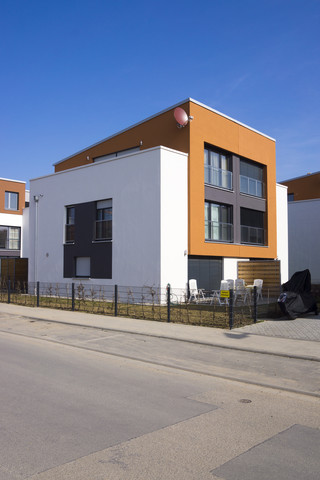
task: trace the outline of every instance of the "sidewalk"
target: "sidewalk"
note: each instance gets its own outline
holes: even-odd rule
[[[0,303],[0,315],[13,315],[26,317],[42,321],[46,321],[77,325],[100,329],[112,330],[177,340],[219,347],[266,354],[310,360],[320,361],[320,317],[313,316],[289,321],[275,321],[267,320],[262,323],[236,329],[231,331],[207,327],[141,320],[119,317],[106,316],[52,309],[27,307],[11,304]],[[295,321],[298,326],[295,330],[295,335],[299,337],[299,331],[302,332],[312,320],[312,325],[311,329],[314,333],[313,338],[307,341],[301,333],[300,338],[284,338],[284,334],[291,329]]]

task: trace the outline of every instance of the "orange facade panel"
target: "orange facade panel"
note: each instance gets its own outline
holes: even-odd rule
[[[150,148],[161,145],[170,148],[187,153],[189,142],[189,128],[184,128],[178,129],[173,114],[173,108],[161,114],[151,118],[133,127],[99,143],[55,165],[55,172],[61,171],[83,165],[88,164],[93,162],[93,158],[110,154],[119,151],[128,149],[139,146],[141,150]],[[189,105],[187,103],[181,106],[189,113]]]
[[[25,207],[25,182],[18,182],[11,180],[4,179],[0,179],[0,213],[4,213],[16,215],[22,215],[23,208]],[[18,194],[18,210],[9,209],[5,209],[5,192],[16,193]]]
[[[320,172],[316,172],[318,173],[311,174],[286,181],[280,183],[288,187],[288,195],[293,195],[293,200],[295,201],[316,199],[320,198]]]
[[[195,103],[190,103],[190,113],[194,118],[190,125],[189,176],[189,255],[259,258],[276,258],[277,254],[276,235],[276,179],[275,146],[274,141],[236,122]],[[207,143],[266,166],[267,171],[266,180],[266,195],[267,209],[266,216],[268,237],[267,246],[252,246],[222,243],[206,242],[204,230],[205,228],[204,207],[205,196],[204,191],[204,146]]]

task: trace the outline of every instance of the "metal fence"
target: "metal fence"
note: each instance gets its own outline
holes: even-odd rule
[[[229,291],[229,297],[211,296],[209,291],[190,300],[188,289],[172,289],[169,284],[165,289],[150,286],[138,287],[113,285],[89,285],[79,282],[70,283],[16,282],[13,286],[9,280],[0,282],[0,301],[31,307],[46,307],[98,314],[142,319],[165,322],[169,322],[225,328],[232,328],[256,322],[261,318],[274,317],[280,314],[276,298],[271,298],[267,291],[263,292],[263,298],[258,298],[257,291],[255,287],[250,298],[245,301],[234,300],[233,290]]]

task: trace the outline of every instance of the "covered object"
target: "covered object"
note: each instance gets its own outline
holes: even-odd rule
[[[308,269],[294,273],[290,280],[282,285],[282,292],[278,300],[281,311],[291,319],[297,318],[300,315],[306,313],[313,312],[317,315],[318,314],[316,301],[311,292],[311,278],[310,271]]]

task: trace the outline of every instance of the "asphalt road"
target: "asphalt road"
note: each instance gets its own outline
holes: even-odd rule
[[[208,479],[301,478],[316,479],[320,470],[320,423],[319,394],[319,363],[194,345],[182,342],[128,334],[95,330],[88,328],[37,322],[24,318],[13,317],[1,321],[0,344],[0,433],[0,480],[30,479],[36,480],[83,479]],[[260,384],[270,384],[270,389]]]

